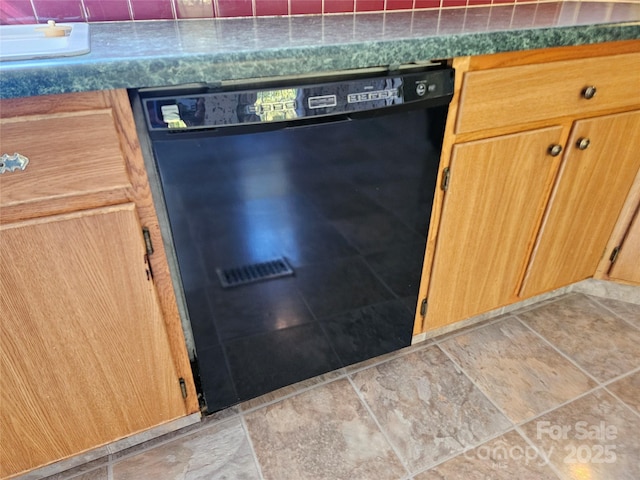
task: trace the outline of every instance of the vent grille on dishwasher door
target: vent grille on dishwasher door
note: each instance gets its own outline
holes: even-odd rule
[[[216,272],[223,288],[229,288],[265,280],[270,279],[293,275],[293,271],[284,257],[264,262],[250,264],[224,269],[216,269]]]

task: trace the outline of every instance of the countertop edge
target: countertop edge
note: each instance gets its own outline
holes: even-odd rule
[[[109,59],[73,57],[40,62],[5,62],[0,65],[0,98],[8,98],[111,89],[167,86],[198,82],[213,84],[226,80],[235,80],[353,69],[463,56],[629,40],[640,38],[640,21],[536,28],[528,28],[439,35],[428,35],[409,38],[350,42],[331,44],[305,45],[266,49],[249,49],[210,53],[169,53],[160,55]]]

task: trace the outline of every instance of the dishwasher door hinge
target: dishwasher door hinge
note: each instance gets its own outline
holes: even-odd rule
[[[616,262],[620,250],[620,246],[616,246],[612,251],[611,255],[610,255],[609,259],[611,263],[612,264]]]
[[[426,315],[428,305],[428,301],[427,298],[424,298],[421,303],[420,310],[420,315],[423,317],[427,316]]]
[[[450,177],[450,169],[449,167],[445,167],[443,171],[441,186],[441,189],[446,192],[448,189]]]
[[[186,399],[188,394],[187,393],[186,383],[183,377],[179,377],[179,381],[181,392],[183,399]]]

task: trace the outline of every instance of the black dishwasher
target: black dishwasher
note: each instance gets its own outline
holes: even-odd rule
[[[264,81],[259,84],[231,84],[221,88],[164,89],[140,91],[170,224],[197,354],[197,373],[209,413],[273,390],[410,345],[427,232],[448,105],[453,94],[453,70],[443,65],[363,75],[355,72],[321,80]]]

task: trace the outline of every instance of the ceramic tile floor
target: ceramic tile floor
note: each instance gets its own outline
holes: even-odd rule
[[[499,318],[288,387],[210,416],[199,424],[50,478],[83,480],[292,479],[377,479],[429,480],[434,479],[595,479],[632,480],[640,478],[640,321],[640,305],[570,293]]]

